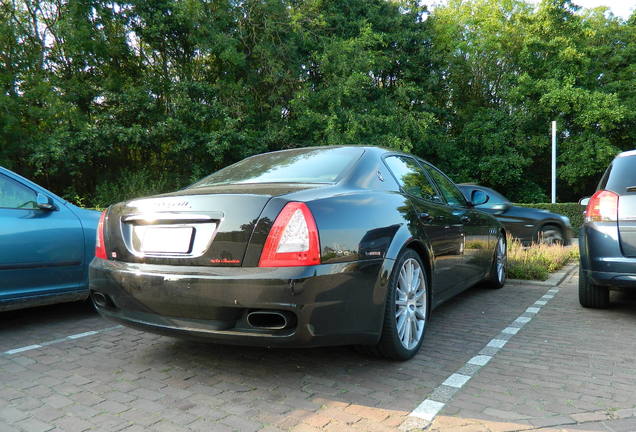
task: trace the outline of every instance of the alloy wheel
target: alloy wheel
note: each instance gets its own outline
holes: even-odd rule
[[[496,266],[497,280],[501,285],[505,281],[506,273],[507,258],[507,254],[506,243],[502,236],[498,241],[496,253]]]
[[[396,288],[395,303],[395,316],[396,320],[398,337],[403,347],[410,350],[417,346],[423,334],[426,322],[427,308],[427,293],[426,280],[421,267],[417,260],[410,258],[403,263],[400,271]]]
[[[549,245],[561,245],[564,243],[563,236],[561,232],[558,228],[553,228],[549,227],[543,229],[540,234],[540,242]]]

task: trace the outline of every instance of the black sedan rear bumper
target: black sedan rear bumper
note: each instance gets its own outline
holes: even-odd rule
[[[636,289],[636,274],[615,273],[609,272],[587,271],[587,276],[594,285],[607,286],[611,288],[632,288]]]
[[[105,317],[129,326],[162,334],[217,341],[222,343],[269,346],[314,346],[376,343],[380,334],[389,272],[392,261],[383,259],[302,267],[270,268],[192,267],[153,265],[94,259],[90,267],[90,291],[97,310]],[[280,329],[256,328],[248,323],[247,315],[254,311],[280,312],[288,318],[286,327]]]

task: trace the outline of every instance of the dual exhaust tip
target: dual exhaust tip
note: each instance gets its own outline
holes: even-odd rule
[[[280,330],[292,327],[295,323],[294,317],[291,313],[284,311],[256,310],[248,313],[246,319],[248,324],[253,328],[265,330]]]

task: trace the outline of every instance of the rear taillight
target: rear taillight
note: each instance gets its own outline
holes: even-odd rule
[[[278,267],[315,265],[320,264],[320,249],[318,231],[313,216],[308,208],[304,203],[296,202],[289,202],[282,210],[275,221],[266,240],[259,262],[259,267]]]
[[[106,212],[105,211],[101,213],[99,222],[97,228],[96,238],[95,253],[95,257],[102,259],[107,259],[105,246],[104,239],[104,226],[105,216]]]
[[[603,190],[599,190],[591,197],[585,212],[585,219],[587,222],[616,221],[618,220],[618,209],[619,195],[611,191]]]

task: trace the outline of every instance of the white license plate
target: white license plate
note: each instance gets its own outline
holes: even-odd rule
[[[145,226],[141,235],[141,251],[148,253],[188,253],[190,250],[193,232],[193,227],[180,227],[176,228],[162,227],[153,227]]]

